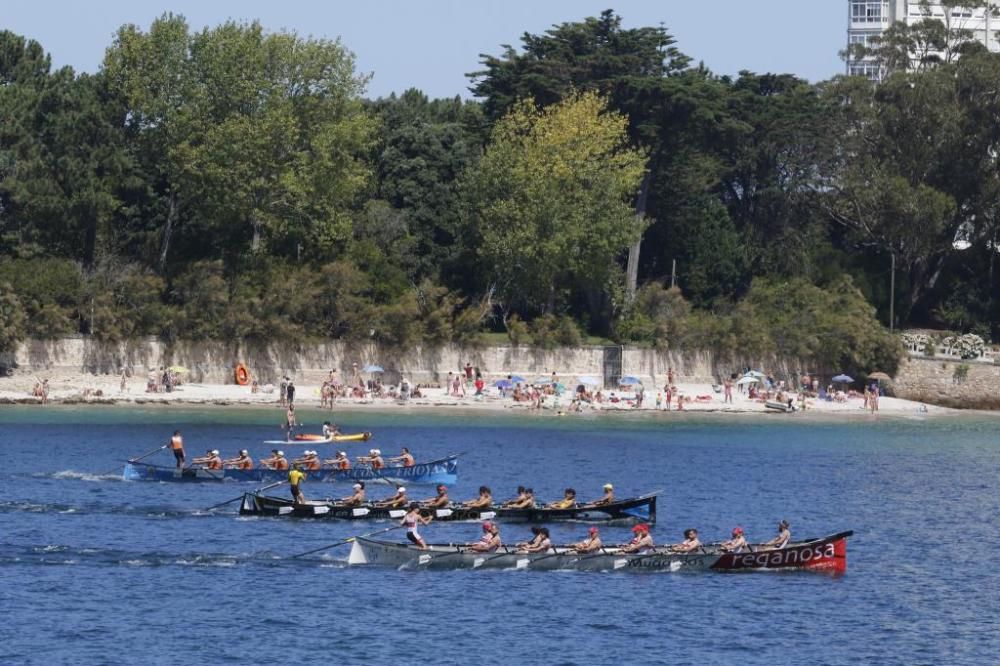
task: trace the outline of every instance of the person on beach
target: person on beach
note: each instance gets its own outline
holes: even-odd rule
[[[761,545],[766,548],[780,549],[784,548],[791,539],[790,526],[787,520],[781,520],[778,524],[778,534],[773,539]]]
[[[282,407],[287,405],[287,394],[288,378],[283,376],[279,385],[279,403]]]
[[[399,486],[394,495],[381,501],[375,503],[375,506],[379,508],[396,509],[401,508],[407,505],[408,501],[405,487]]]
[[[633,539],[628,544],[622,545],[619,552],[626,553],[646,554],[653,551],[655,546],[649,530],[649,526],[645,524],[638,524],[632,528],[634,535]]]
[[[599,534],[599,529],[596,527],[590,527],[588,531],[588,535],[583,541],[573,544],[572,548],[578,553],[583,554],[594,553],[602,548],[602,543]]]
[[[286,430],[286,441],[291,441],[294,434],[294,430],[297,424],[295,412],[293,404],[289,403],[286,412],[286,420],[285,424]]]
[[[443,508],[447,507],[450,503],[447,486],[443,484],[439,484],[436,488],[437,493],[435,497],[424,500],[419,503],[424,507],[434,509]]]
[[[415,460],[413,455],[412,455],[407,447],[403,447],[399,456],[392,457],[388,458],[387,462],[392,463],[397,463],[404,467],[411,467],[415,465]]]
[[[595,507],[613,503],[615,499],[613,484],[607,483],[603,485],[604,495],[600,498],[589,503],[585,506]]]
[[[552,502],[546,505],[546,508],[561,509],[568,509],[576,506],[576,491],[572,488],[566,488],[564,492],[564,497],[560,500]]]
[[[483,535],[478,542],[469,545],[469,549],[476,552],[493,552],[500,548],[502,543],[498,526],[494,523],[487,521],[482,524]]]
[[[294,467],[289,472],[288,477],[288,481],[290,485],[290,491],[294,502],[301,504],[306,502],[304,495],[301,490],[301,483],[305,480],[306,476],[298,467]]]
[[[701,542],[698,538],[698,531],[692,527],[684,531],[684,541],[678,544],[674,544],[669,547],[671,551],[681,553],[689,553],[695,550],[701,546]]]
[[[296,388],[293,381],[289,378],[287,386],[286,391],[287,402],[290,409],[294,403],[294,399]]]
[[[359,506],[366,501],[365,490],[365,486],[363,482],[357,482],[352,487],[353,493],[349,496],[342,498],[340,502],[346,506],[353,507]]]
[[[670,412],[671,406],[670,408],[673,395],[670,383],[664,386],[664,396],[665,410]]]
[[[176,460],[176,467],[179,469],[183,468],[185,463],[185,454],[183,445],[183,441],[180,430],[175,430],[175,431],[169,442],[169,446]]]
[[[733,382],[729,377],[724,380],[724,403],[733,404],[733,397],[732,390]]]
[[[223,461],[224,467],[232,468],[242,470],[253,470],[253,461],[246,449],[240,451],[237,457]]]
[[[477,498],[463,502],[462,506],[468,508],[492,508],[493,504],[492,492],[490,488],[484,485],[479,487],[479,494]]]
[[[735,527],[732,531],[732,535],[731,539],[720,544],[720,548],[725,552],[736,553],[741,553],[747,546],[747,542],[742,527]]]
[[[418,532],[418,524],[428,525],[432,519],[431,515],[423,516],[420,511],[420,505],[416,502],[411,502],[409,506],[406,514],[401,521],[401,525],[406,527],[406,535],[408,540],[421,549],[428,549],[426,544]]]

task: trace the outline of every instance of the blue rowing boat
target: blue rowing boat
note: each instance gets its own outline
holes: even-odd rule
[[[409,467],[389,466],[378,470],[367,467],[356,467],[348,470],[328,469],[305,471],[307,481],[318,482],[339,482],[352,483],[357,481],[389,483],[402,485],[417,484],[440,484],[453,485],[457,480],[457,461],[459,454],[453,454],[441,459],[417,464]],[[124,468],[123,479],[129,481],[193,482],[225,481],[230,482],[266,483],[287,480],[288,471],[259,468],[251,470],[226,469],[214,470],[198,467],[190,467],[182,469],[138,462],[127,462]]]

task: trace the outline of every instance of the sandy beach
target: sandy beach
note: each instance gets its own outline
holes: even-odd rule
[[[49,404],[177,405],[184,406],[206,405],[276,407],[278,403],[278,388],[267,386],[253,394],[250,387],[233,384],[182,384],[170,392],[147,393],[145,380],[132,377],[122,392],[119,377],[80,375],[54,377],[49,380]],[[651,413],[656,411],[656,390],[646,390],[643,407],[636,409],[633,392],[614,391],[620,402],[607,401],[612,392],[605,391],[606,400],[601,403],[584,404],[582,412],[570,411],[571,393],[565,392],[561,397],[545,396],[541,409],[533,409],[530,402],[516,402],[509,397],[503,398],[495,387],[489,386],[484,396],[476,397],[471,390],[464,396],[450,396],[444,387],[421,389],[425,397],[407,400],[339,398],[333,410],[375,410],[400,411],[427,408],[442,410],[487,410],[493,412],[531,413],[568,415],[602,413]],[[765,414],[778,417],[787,415],[765,407],[763,402],[750,399],[734,389],[733,403],[725,403],[721,393],[715,393],[711,385],[678,381],[676,385],[681,395],[692,399],[684,403],[683,412],[705,414]],[[793,416],[815,415],[868,418],[873,414],[864,408],[863,397],[854,397],[839,402],[807,398],[805,414],[798,410]],[[910,418],[964,413],[958,410],[889,397],[879,399],[878,415]],[[31,395],[37,379],[32,376],[16,376],[0,380],[0,404],[39,404],[41,400]],[[320,386],[316,384],[296,384],[295,405],[301,408],[317,409],[321,407]],[[676,397],[669,411],[677,412]],[[800,404],[796,394],[791,393],[796,405]]]

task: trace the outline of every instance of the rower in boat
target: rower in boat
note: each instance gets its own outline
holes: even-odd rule
[[[425,516],[420,513],[420,505],[416,502],[411,502],[408,507],[408,511],[401,521],[401,525],[406,526],[407,530],[407,538],[415,545],[421,549],[427,549],[427,545],[419,534],[418,529],[419,524],[428,525],[431,521],[433,517],[429,514]]]
[[[558,509],[568,509],[576,506],[576,491],[572,488],[566,488],[564,492],[564,497],[560,500],[552,502],[546,505],[545,508]]]
[[[356,459],[358,463],[364,465],[368,465],[374,470],[385,468],[385,462],[381,455],[381,450],[372,448],[369,452],[369,456],[360,456]]]
[[[607,483],[603,485],[604,495],[600,498],[586,505],[588,507],[597,507],[613,503],[615,500],[614,489],[612,483]]]
[[[502,544],[498,526],[494,523],[487,521],[482,524],[483,535],[478,542],[469,545],[469,549],[476,552],[494,552],[500,548]]]
[[[438,491],[436,496],[420,502],[421,505],[426,508],[437,509],[447,507],[450,503],[447,487],[443,484],[439,484],[436,489]]]
[[[515,546],[519,551],[524,548],[535,545],[540,540],[541,530],[540,526],[532,526],[530,529],[533,535],[531,541],[516,543]]]
[[[590,527],[588,533],[588,537],[582,541],[572,545],[572,547],[576,552],[581,554],[594,553],[601,549],[602,543],[599,534],[599,529],[596,527]]]
[[[175,430],[175,431],[169,442],[169,446],[175,457],[177,469],[180,469],[184,467],[185,459],[185,454],[183,446],[183,441],[180,430]]]
[[[314,450],[305,450],[301,458],[293,459],[293,465],[299,466],[308,471],[316,471],[322,469],[322,464],[318,456],[318,452]]]
[[[776,537],[761,545],[765,548],[774,549],[783,549],[791,539],[790,526],[787,520],[781,520],[778,525],[778,534]]]
[[[399,456],[392,457],[388,458],[387,462],[392,463],[398,463],[404,467],[413,467],[415,464],[415,459],[407,447],[403,447]]]
[[[304,495],[301,490],[301,484],[307,476],[296,466],[288,472],[288,481],[290,485],[290,491],[294,502],[298,504],[304,504],[306,501]]]
[[[507,508],[517,509],[534,508],[535,506],[534,490],[530,488],[525,488],[519,498],[511,501],[506,504]]]
[[[287,470],[289,465],[287,460],[284,455],[283,451],[276,449],[272,449],[271,456],[260,461],[261,466],[268,469],[279,470]]]
[[[363,482],[357,482],[352,486],[353,492],[350,496],[341,499],[342,504],[349,507],[354,507],[362,505],[366,501],[365,492],[365,487]]]
[[[396,489],[396,493],[392,496],[384,500],[375,503],[375,507],[379,508],[398,509],[407,505],[408,501],[405,487],[400,486]]]
[[[631,529],[635,535],[631,541],[621,547],[620,552],[625,553],[629,553],[646,554],[653,551],[655,547],[654,543],[649,531],[649,526],[645,524],[638,524]]]
[[[484,485],[479,487],[479,494],[477,498],[462,503],[462,506],[468,508],[492,508],[493,504],[492,492],[490,488]]]
[[[328,465],[339,470],[349,470],[351,467],[350,461],[345,451],[339,451],[334,458],[323,461],[323,465]]]
[[[680,543],[671,545],[669,548],[672,552],[683,553],[688,553],[692,552],[701,546],[697,530],[693,528],[690,528],[684,531],[684,540]]]
[[[736,553],[740,553],[747,548],[747,542],[742,527],[735,527],[732,531],[732,537],[731,539],[720,544],[720,548],[725,552]]]
[[[517,496],[516,498],[504,501],[501,505],[502,508],[506,508],[511,507],[515,504],[522,503],[525,497],[526,489],[524,486],[519,485],[517,489]]]
[[[219,450],[208,450],[205,456],[196,458],[191,462],[202,465],[204,468],[212,470],[219,470],[223,469],[223,461],[219,454]]]
[[[254,466],[252,458],[249,455],[246,449],[240,451],[237,457],[225,460],[223,462],[225,468],[232,468],[242,470],[252,470]]]
[[[322,431],[324,439],[331,439],[335,436],[340,435],[341,433],[337,425],[333,424],[329,421],[324,421]]]
[[[552,550],[552,544],[548,528],[544,527],[533,528],[537,530],[536,537],[531,542],[520,547],[517,552],[522,553],[544,553]]]

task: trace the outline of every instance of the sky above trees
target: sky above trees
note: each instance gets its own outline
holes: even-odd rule
[[[43,3],[9,0],[0,13],[0,27],[41,42],[52,55],[54,67],[69,65],[80,72],[95,73],[113,34],[123,23],[135,23],[146,30],[153,19],[168,11],[184,15],[193,29],[217,25],[229,19],[257,19],[271,30],[287,29],[321,38],[341,38],[345,46],[356,54],[358,70],[374,74],[366,94],[375,98],[415,87],[433,97],[470,96],[465,73],[478,69],[479,53],[497,53],[501,44],[518,44],[523,32],[540,33],[556,24],[598,14],[613,7],[626,28],[663,25],[676,37],[680,50],[702,60],[716,74],[736,74],[741,70],[790,73],[815,82],[843,72],[843,66],[837,54],[845,45],[846,5],[842,0],[724,0],[694,2],[633,0],[505,0],[501,2],[468,2],[460,0],[378,0],[374,2],[266,2],[262,0],[177,0],[155,3],[103,0],[99,3],[58,0]]]

